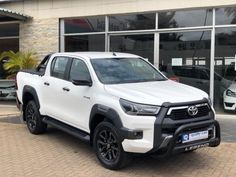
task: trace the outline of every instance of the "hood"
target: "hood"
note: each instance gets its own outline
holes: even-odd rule
[[[176,103],[183,102],[187,102],[200,100],[204,98],[208,98],[208,95],[204,92],[196,88],[192,87],[172,81],[168,80],[166,81],[145,82],[139,83],[132,83],[122,84],[106,85],[104,86],[106,91],[110,94],[119,98],[120,98],[134,102],[139,103],[149,104],[156,105],[161,105],[165,102]]]

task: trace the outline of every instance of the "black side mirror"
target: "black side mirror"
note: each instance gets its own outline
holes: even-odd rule
[[[91,87],[92,86],[92,82],[91,79],[84,79],[82,80],[72,80],[72,83],[77,86],[87,86]]]

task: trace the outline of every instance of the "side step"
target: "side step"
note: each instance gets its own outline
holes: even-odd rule
[[[59,129],[69,134],[86,142],[90,142],[90,138],[89,134],[83,131],[66,124],[52,118],[48,117],[44,117],[43,120],[43,122]]]

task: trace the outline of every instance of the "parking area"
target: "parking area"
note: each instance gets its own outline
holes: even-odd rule
[[[222,128],[222,135],[223,141],[219,147],[215,148],[204,148],[191,153],[186,153],[174,156],[167,159],[154,159],[148,156],[135,157],[132,163],[128,168],[118,171],[111,171],[103,168],[97,160],[92,148],[87,144],[65,133],[51,127],[46,134],[37,136],[30,134],[24,124],[20,124],[18,115],[14,116],[9,114],[9,115],[0,117],[0,176],[9,177],[41,176],[45,177],[50,176],[61,176],[65,177],[70,176],[90,177],[91,176],[106,177],[111,176],[115,177],[140,176],[168,176],[172,177],[175,176],[227,176],[236,176],[236,152],[235,154],[236,145],[235,134],[236,120],[232,119],[220,119],[220,123]]]

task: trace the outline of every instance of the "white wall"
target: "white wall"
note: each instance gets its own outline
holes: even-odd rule
[[[32,16],[37,19],[50,18],[55,18],[79,16],[87,16],[107,14],[129,13],[134,12],[157,11],[174,9],[197,8],[208,7],[229,6],[236,5],[236,0],[30,0],[32,1],[26,0],[22,2],[15,2],[1,5],[1,7],[7,8],[21,12],[26,14]]]

